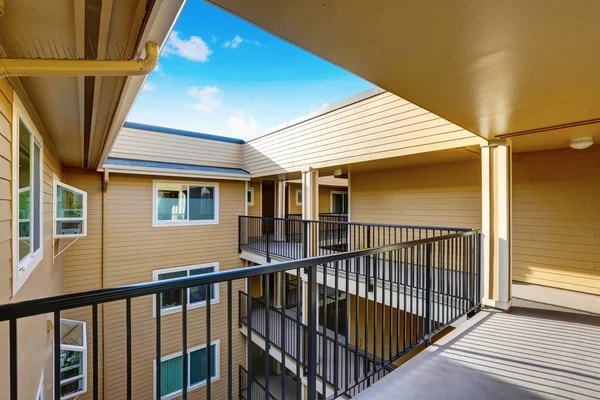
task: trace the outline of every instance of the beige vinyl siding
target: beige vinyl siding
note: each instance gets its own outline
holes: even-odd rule
[[[390,93],[385,92],[269,134],[250,141],[242,146],[245,169],[251,172],[253,176],[263,176],[299,170],[308,166],[315,168],[351,163],[465,146],[482,143],[482,139],[467,131],[429,112]]]
[[[253,182],[249,184],[254,190],[254,201],[252,206],[248,204],[248,216],[252,216],[257,217],[261,216],[261,184],[257,182]]]
[[[126,128],[122,128],[118,136],[110,155],[112,157],[167,162],[233,168],[242,168],[242,150],[240,144],[178,135],[166,133]]]
[[[479,160],[474,160],[377,171],[363,172],[353,172],[351,176],[351,222],[366,222],[411,225],[474,228],[481,228],[481,164]]]
[[[102,189],[103,175],[95,171],[75,168],[66,168],[64,178],[65,183],[87,192],[87,236],[80,238],[70,246],[68,250],[64,252],[64,285],[65,293],[73,293],[103,288],[102,281]],[[93,378],[92,314],[89,306],[63,312],[64,318],[87,322],[88,362],[88,391],[78,398],[82,400],[92,399]],[[98,351],[100,355],[99,365],[99,393],[103,394],[103,343],[104,335],[100,334],[98,340]],[[104,305],[98,305],[98,312],[99,332],[102,332],[104,325]]]
[[[290,214],[302,214],[302,205],[296,203],[296,190],[301,190],[301,184],[293,183],[288,183],[288,212]]]
[[[331,207],[331,192],[348,192],[347,188],[343,187],[339,187],[327,186],[319,185],[319,213],[328,213],[332,212]]]
[[[111,287],[153,280],[153,270],[215,262],[219,262],[221,271],[245,266],[237,253],[238,215],[244,215],[246,182],[219,181],[220,216],[218,225],[171,227],[152,227],[152,177],[131,175],[111,175],[106,198],[106,240],[105,281],[106,287]],[[150,296],[132,300],[133,348],[133,397],[142,399],[153,398],[153,361],[155,357],[155,320],[152,315],[153,300]],[[125,366],[125,325],[124,302],[106,305],[105,334],[105,398],[125,398],[126,383]],[[221,284],[219,288],[219,303],[211,306],[211,340],[220,339],[220,380],[212,385],[212,398],[226,398],[227,382],[227,284]],[[181,313],[162,316],[162,355],[166,356],[181,350]],[[205,307],[188,311],[188,348],[206,343]],[[238,365],[245,362],[245,339],[234,326],[233,337],[233,389],[237,390]],[[236,281],[233,285],[233,307],[234,319],[238,314],[238,291],[244,288],[244,281]],[[204,399],[205,387],[189,392],[189,399]]]
[[[600,144],[584,150],[563,149],[528,153],[517,153],[513,157],[513,280],[600,295]]]
[[[12,202],[12,175],[11,168],[16,167],[12,162],[14,158],[12,151],[12,116],[13,94],[12,88],[6,79],[0,79],[0,304],[16,302],[59,295],[63,293],[63,257],[59,256],[53,261],[52,205],[53,201],[53,175],[62,176],[62,167],[50,150],[50,143],[44,137],[43,162],[43,258],[14,297],[12,291]],[[51,399],[52,356],[53,330],[47,330],[47,314],[20,320],[18,324],[18,335],[19,351],[18,356],[19,398],[35,398],[42,370],[45,366],[46,397]],[[0,324],[0,376],[9,377],[8,324]],[[9,379],[1,379],[0,384],[0,393],[8,397]],[[32,115],[32,110],[27,111]]]

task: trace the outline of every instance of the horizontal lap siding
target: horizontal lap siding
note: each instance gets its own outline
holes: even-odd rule
[[[219,181],[220,213],[220,223],[216,225],[152,228],[152,178],[129,175],[112,175],[108,186],[106,210],[106,243],[105,278],[107,287],[152,281],[152,270],[214,262],[219,262],[220,271],[244,267],[237,252],[238,215],[243,215],[245,210],[245,182]],[[155,357],[155,320],[152,316],[153,302],[151,296],[132,300],[133,320],[133,398],[153,398],[153,361]],[[124,301],[106,305],[105,358],[105,398],[116,399],[125,397],[126,383],[125,356],[126,349]],[[219,303],[211,306],[211,340],[220,339],[220,380],[212,384],[212,398],[227,398],[227,284],[219,284]],[[239,364],[245,364],[245,339],[236,328],[238,315],[238,291],[244,289],[244,281],[236,281],[233,285],[233,378],[234,398],[237,392],[237,369]],[[181,351],[181,313],[162,316],[162,356]],[[188,311],[188,348],[206,343],[205,307]],[[203,399],[207,390],[203,387],[190,392],[189,399]]]
[[[50,144],[46,141],[43,153],[43,176],[42,180],[43,206],[43,258],[14,297],[12,289],[12,192],[12,168],[17,166],[13,164],[14,156],[12,152],[12,135],[13,90],[6,79],[0,79],[0,304],[24,301],[36,298],[55,296],[63,293],[63,256],[53,259],[52,209],[53,199],[52,181],[55,174],[62,178],[62,167],[50,150]],[[35,398],[42,369],[45,369],[46,397],[51,397],[52,361],[52,346],[53,330],[47,331],[47,314],[20,320],[18,326],[19,347],[18,352],[19,398]],[[0,324],[0,376],[9,377],[8,353],[8,324]],[[9,386],[8,378],[0,380],[0,398],[8,398]]]
[[[255,189],[254,190],[254,205],[248,205],[248,216],[252,216],[257,217],[261,216],[261,184],[259,183],[251,183],[250,186]]]
[[[479,161],[458,162],[366,172],[353,172],[351,176],[351,214],[352,222],[361,222],[414,225],[472,228],[481,228],[481,167]]]
[[[513,249],[514,259],[513,278],[518,281],[600,295],[600,145],[584,150],[563,149],[539,152],[515,154],[513,162]]]
[[[436,150],[479,143],[480,139],[471,133],[390,93],[383,93],[253,140],[243,145],[244,165],[255,176],[262,176],[300,169],[305,166],[322,167],[352,162],[357,162]]]
[[[184,136],[158,132],[122,128],[109,156],[113,157],[176,163],[236,168],[242,168],[242,150],[240,144]]]

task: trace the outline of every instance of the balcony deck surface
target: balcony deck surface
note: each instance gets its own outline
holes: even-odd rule
[[[372,386],[354,398],[373,400],[394,398],[400,394],[406,399],[600,399],[600,317],[539,309],[514,307],[510,313],[483,311]]]

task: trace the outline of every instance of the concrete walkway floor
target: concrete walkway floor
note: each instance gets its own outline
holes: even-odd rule
[[[372,386],[354,398],[371,400],[396,398],[410,399],[600,399],[600,317],[554,311],[515,307],[508,313],[483,311]]]

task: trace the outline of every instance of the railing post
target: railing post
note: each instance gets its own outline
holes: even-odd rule
[[[270,238],[269,237],[270,233],[269,232],[269,228],[267,228],[266,231],[266,260],[269,264],[271,261],[269,247]],[[267,227],[268,225],[268,219],[267,222]]]
[[[241,248],[242,242],[242,228],[241,224],[242,224],[242,215],[238,216],[238,254],[241,254],[242,250]]]
[[[316,382],[317,376],[317,311],[317,298],[318,294],[317,289],[317,270],[316,266],[311,266],[308,271],[308,347],[307,355],[305,362],[308,368],[308,374],[307,378],[308,382],[308,400],[316,400],[317,396]]]
[[[427,347],[431,344],[431,315],[432,303],[431,305],[432,298],[431,293],[432,289],[431,280],[431,273],[432,265],[431,261],[432,253],[432,244],[426,244],[426,261],[425,265],[426,271],[425,270],[426,279],[426,305],[425,316],[426,320],[425,333],[425,341]]]
[[[481,294],[482,266],[482,259],[481,248],[482,250],[481,242],[482,232],[478,232],[476,237],[477,245],[476,243],[477,248],[476,255],[476,266],[477,264],[476,273],[476,278],[477,296],[476,301],[477,307],[476,311],[478,312],[481,311],[481,304],[482,298]]]
[[[308,258],[308,221],[303,220],[302,223],[302,258],[304,259]],[[306,266],[304,269],[304,273],[308,273],[308,269]]]

